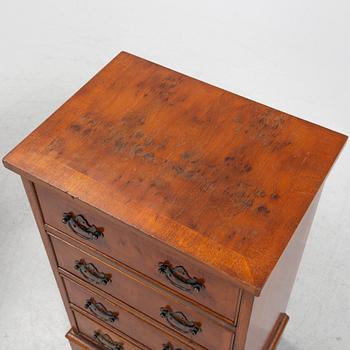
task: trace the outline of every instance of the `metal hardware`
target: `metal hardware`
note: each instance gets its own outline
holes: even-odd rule
[[[109,311],[107,310],[105,306],[101,303],[96,302],[93,298],[91,298],[86,300],[85,307],[87,309],[93,314],[99,318],[107,322],[111,322],[112,323],[119,319],[115,312]]]
[[[174,312],[169,309],[170,308],[161,307],[160,310],[160,315],[163,319],[164,317],[168,323],[174,328],[183,333],[190,333],[193,335],[195,335],[201,332],[201,328],[197,322],[190,321],[182,312]]]
[[[72,231],[80,237],[84,239],[91,240],[98,240],[96,239],[101,238],[104,236],[101,230],[98,230],[94,225],[90,225],[86,219],[81,215],[79,215],[75,216],[74,214],[70,212],[71,213],[65,213],[64,212],[62,221],[69,226]]]
[[[113,341],[111,337],[107,334],[102,334],[101,332],[97,331],[94,332],[94,337],[100,345],[101,344],[105,349],[112,350],[124,350],[123,345],[122,343]]]
[[[160,262],[159,265],[159,272],[165,275],[169,282],[176,287],[184,291],[189,292],[198,292],[205,288],[204,283],[195,277],[191,277],[188,273],[183,266],[172,267],[169,262]]]
[[[97,268],[91,263],[87,263],[83,260],[79,260],[81,261],[75,261],[75,265],[74,268],[80,272],[83,276],[86,279],[93,283],[98,284],[107,285],[110,281],[111,283],[111,276],[102,272],[99,272]]]

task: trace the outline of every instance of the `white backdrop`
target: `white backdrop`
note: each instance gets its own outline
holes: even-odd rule
[[[0,0],[0,152],[2,156],[58,107],[94,74],[122,49],[284,111],[349,135],[350,131],[350,1],[301,0],[229,1],[130,1],[94,1],[82,0],[38,1]],[[350,153],[347,145],[327,181],[293,292],[288,311],[291,319],[279,348],[283,350],[350,350],[350,170]],[[0,349],[69,350],[68,344],[62,337],[69,325],[37,231],[18,177],[1,167],[0,175]]]

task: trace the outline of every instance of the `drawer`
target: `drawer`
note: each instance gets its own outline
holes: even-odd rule
[[[182,303],[181,298],[176,298],[158,288],[153,288],[151,284],[148,285],[130,276],[124,272],[101,261],[92,255],[77,248],[58,238],[51,236],[51,240],[55,251],[59,267],[80,278],[95,286],[119,300],[149,316],[155,320],[162,323],[170,329],[201,345],[206,348],[213,350],[225,348],[229,348],[233,334],[233,327],[223,325],[223,322],[209,315],[198,309]]]
[[[66,335],[71,347],[71,350],[99,350],[102,348],[81,335],[77,334],[72,328]]]
[[[134,350],[147,349],[141,345],[139,346],[127,340],[122,336],[111,331],[78,312],[73,311],[77,324],[78,332],[82,334],[87,337],[96,344],[98,344],[100,349],[114,350]]]
[[[232,321],[236,320],[236,312],[240,294],[240,290],[222,276],[213,270],[186,256],[166,245],[101,212],[94,209],[58,190],[36,185],[37,192],[45,222],[49,225],[72,236],[76,239],[80,240],[97,250],[170,288],[188,298],[196,303],[200,304]],[[80,214],[88,222],[76,226],[76,221],[81,220]],[[63,222],[64,213],[72,213],[73,217],[66,217],[66,223]],[[81,226],[88,227],[87,223],[95,226],[82,232]],[[94,227],[104,234],[97,238],[98,233],[94,232]],[[94,239],[86,239],[81,237],[82,234]]]
[[[188,346],[171,336],[163,332],[158,328],[150,324],[129,312],[125,310],[122,306],[114,303],[86,288],[67,278],[64,278],[64,281],[70,302],[73,308],[77,307],[84,310],[108,325],[133,338],[151,349],[162,349],[162,344],[168,344],[173,348],[185,350],[193,350],[193,347]]]

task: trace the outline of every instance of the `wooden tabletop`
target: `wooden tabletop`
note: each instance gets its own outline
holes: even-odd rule
[[[136,228],[208,264],[239,282],[258,295],[330,169],[346,140],[346,136],[279,111],[181,74],[127,53],[122,52],[11,152],[4,159],[5,166],[32,179],[47,183]]]

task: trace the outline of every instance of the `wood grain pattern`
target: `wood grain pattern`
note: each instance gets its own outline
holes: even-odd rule
[[[85,289],[86,290],[90,291],[94,294],[99,296],[105,300],[107,300],[111,303],[119,306],[131,314],[136,316],[148,324],[151,325],[166,334],[170,334],[170,339],[177,338],[177,340],[185,344],[189,347],[200,350],[204,348],[201,345],[193,343],[189,339],[177,334],[171,330],[166,326],[158,322],[146,315],[140,311],[135,309],[129,305],[124,302],[119,300],[102,290],[95,287],[88,283],[65,271],[61,269],[61,275],[65,281],[69,280],[70,282],[75,284]],[[137,334],[134,336],[137,337]],[[142,332],[142,328],[140,331]],[[74,306],[71,307],[74,308]]]
[[[56,190],[38,185],[35,185],[43,215],[46,223],[80,241],[135,270],[194,301],[223,316],[232,321],[235,319],[237,306],[240,293],[238,288],[225,277],[195,260],[191,259],[166,245],[147,236],[143,235],[133,228],[94,210],[77,200]],[[159,273],[159,263],[169,261],[174,266],[184,266],[189,273],[203,281],[205,287],[199,292],[183,292],[171,284],[164,275]],[[71,212],[83,215],[88,221],[103,230],[104,237],[99,239],[90,241],[79,237],[62,221],[63,212]]]
[[[66,334],[66,338],[69,340],[72,350],[101,350],[97,346],[90,341],[89,341],[85,339],[81,336],[77,334],[77,332],[72,329],[70,329],[70,331]]]
[[[98,346],[98,349],[109,349],[103,346],[96,341],[94,337],[95,332],[98,332],[104,336],[106,335],[112,339],[112,341],[122,344],[123,350],[140,350],[138,349],[148,350],[148,348],[123,334],[115,330],[113,331],[101,325],[100,323],[96,322],[89,318],[74,310],[74,314],[77,321],[78,328],[78,332],[85,336],[94,343]]]
[[[59,274],[58,269],[56,257],[48,235],[45,230],[43,218],[41,210],[33,183],[29,181],[25,178],[22,178],[22,182],[29,202],[34,216],[35,221],[39,230],[40,235],[46,251],[54,276],[58,287],[70,322],[72,327],[76,327],[75,319],[73,314],[70,308],[69,302],[63,282]]]
[[[286,312],[289,299],[307,239],[320,196],[321,189],[314,199],[287,246],[277,265],[269,277],[260,296],[254,299],[252,311],[250,318],[249,327],[247,331],[247,339],[244,350],[252,350],[261,349],[266,350],[271,348],[272,341],[271,334],[281,314]]]
[[[38,181],[43,181],[71,195],[211,266],[244,284],[248,290],[258,295],[327,174],[346,140],[345,136],[170,70],[127,53],[122,52],[113,60],[5,158],[5,166]]]
[[[180,304],[184,305],[189,308],[193,308],[197,312],[201,314],[206,318],[210,318],[214,322],[224,327],[229,327],[229,329],[234,329],[234,327],[237,323],[237,319],[238,315],[241,296],[237,300],[235,321],[234,322],[218,314],[212,312],[200,304],[196,304],[171,290],[160,285],[133,270],[131,270],[111,259],[105,256],[98,251],[90,248],[90,247],[72,239],[71,237],[57,230],[50,228],[48,234],[63,241],[83,252],[103,263],[114,268],[119,272],[134,280],[157,293],[166,295],[168,299]],[[80,283],[85,282],[80,279]],[[73,275],[69,274],[70,279]],[[99,293],[103,291],[100,288]],[[62,269],[58,268],[61,272]]]
[[[100,285],[91,284],[104,291],[117,299],[122,301],[152,318],[165,326],[170,330],[192,341],[201,345],[205,348],[216,350],[223,348],[229,348],[233,335],[234,327],[227,325],[225,327],[200,313],[196,310],[175,300],[164,294],[155,290],[148,288],[137,280],[106,264],[92,256],[52,236],[50,237],[57,256],[59,267],[80,278],[88,282],[74,267],[76,261],[83,259],[86,263],[92,263],[99,271],[104,273],[111,277],[111,282],[106,285],[98,284]],[[160,316],[160,308],[167,307],[176,312],[183,312],[190,320],[194,321],[200,325],[202,331],[195,335],[181,332],[169,325],[165,319]]]
[[[93,298],[96,303],[101,303],[105,308],[118,314],[118,320],[112,323],[108,321],[107,326],[114,328],[138,341],[151,349],[162,349],[162,344],[172,344],[175,348],[180,348],[184,350],[203,349],[202,347],[196,346],[189,346],[180,341],[173,336],[160,330],[161,327],[156,327],[147,323],[126,310],[121,306],[113,303],[110,301],[66,278],[64,280],[72,307],[82,313],[84,311],[90,313],[92,318],[97,317],[90,310],[85,311],[85,305],[87,300]],[[102,323],[106,323],[103,319]]]

